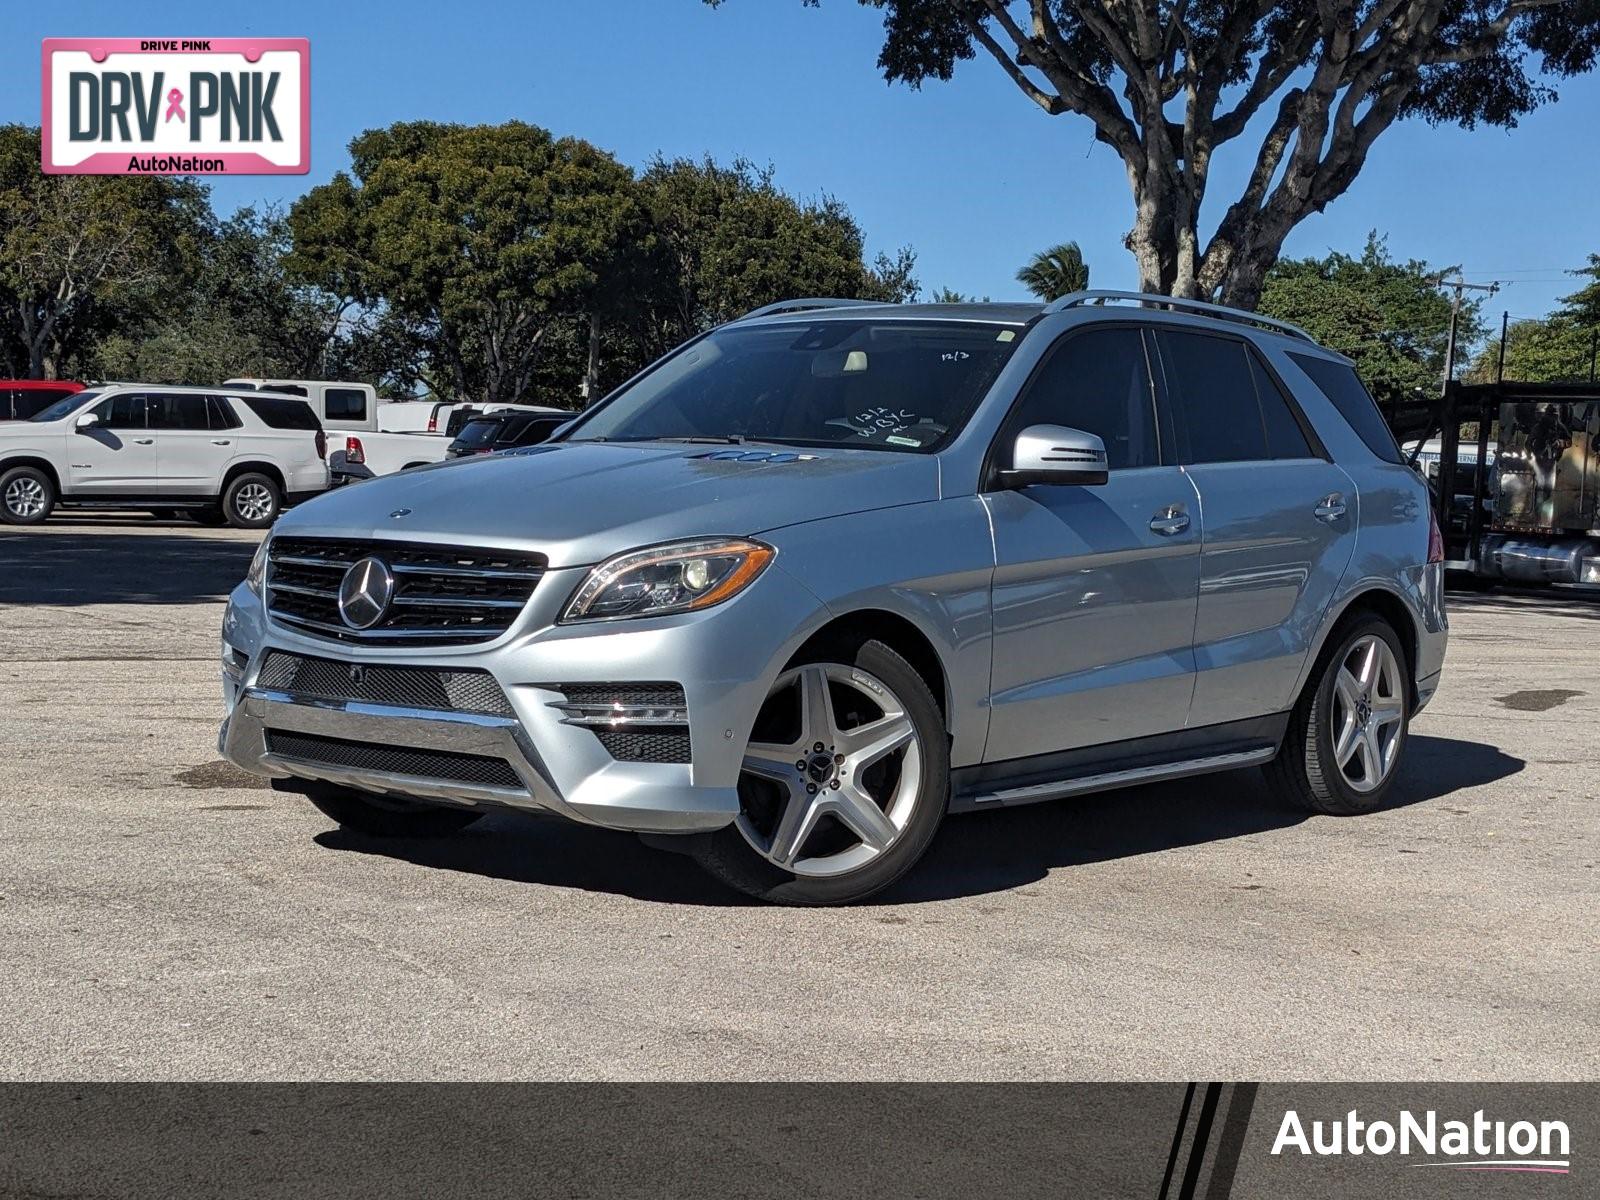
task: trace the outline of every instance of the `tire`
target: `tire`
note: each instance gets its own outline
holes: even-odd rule
[[[943,819],[949,800],[949,742],[939,708],[925,681],[901,656],[879,640],[832,647],[792,665],[780,676],[757,718],[745,762],[753,768],[740,776],[741,814],[729,828],[694,839],[687,851],[705,870],[732,888],[770,903],[805,906],[847,904],[862,901],[898,879],[924,855]],[[850,733],[875,723],[878,733],[859,735],[865,745],[848,751]]]
[[[377,838],[435,838],[449,836],[478,821],[485,814],[475,810],[426,804],[422,802],[364,794],[353,790],[331,787],[325,788],[309,788],[304,793],[315,807],[346,830]]]
[[[1408,663],[1398,636],[1387,620],[1363,615],[1336,632],[1320,656],[1310,680],[1293,711],[1283,745],[1264,771],[1273,787],[1302,809],[1329,815],[1354,815],[1375,811],[1383,804],[1396,779],[1408,735],[1411,704]],[[1368,652],[1373,652],[1374,679],[1363,674]]]
[[[53,511],[57,498],[55,485],[47,473],[35,467],[24,465],[0,471],[0,522],[15,525],[33,525],[43,523]]]
[[[223,513],[228,524],[236,528],[249,529],[263,529],[271,526],[281,511],[283,499],[281,490],[273,480],[264,474],[249,472],[233,477],[225,487],[221,500]]]

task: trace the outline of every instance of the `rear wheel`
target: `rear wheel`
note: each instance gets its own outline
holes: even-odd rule
[[[33,466],[19,466],[0,472],[0,519],[9,524],[20,525],[38,524],[47,519],[54,507],[56,500],[55,485],[47,473]]]
[[[739,782],[740,814],[730,827],[697,841],[691,853],[711,874],[744,893],[773,902],[802,906],[858,902],[887,886],[913,866],[930,844],[947,808],[949,789],[948,741],[938,707],[924,680],[905,660],[880,641],[820,653],[780,675],[758,715]]]
[[[238,528],[259,529],[271,526],[281,510],[282,494],[276,483],[265,475],[251,472],[240,475],[229,481],[222,496],[222,509],[228,524]]]
[[[1408,733],[1410,698],[1403,648],[1393,628],[1384,619],[1369,615],[1352,623],[1333,639],[1318,660],[1316,671],[1291,716],[1288,732],[1277,758],[1266,767],[1270,782],[1302,808],[1333,815],[1353,815],[1379,809],[1393,785]]]
[[[427,804],[419,801],[375,795],[330,786],[308,788],[305,793],[315,807],[344,828],[372,837],[427,838],[450,836],[479,820],[485,814],[474,810]]]

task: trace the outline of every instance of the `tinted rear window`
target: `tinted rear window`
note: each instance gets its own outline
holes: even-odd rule
[[[246,406],[269,427],[281,429],[293,429],[316,430],[320,428],[316,415],[307,403],[284,399],[277,399],[261,396],[240,396],[237,401]]]
[[[1336,408],[1373,453],[1383,461],[1399,464],[1404,461],[1398,446],[1378,407],[1351,366],[1335,361],[1291,352],[1289,356],[1311,379]]]
[[[467,446],[477,447],[490,445],[495,441],[503,426],[503,422],[497,419],[470,420],[461,430],[455,440]]]

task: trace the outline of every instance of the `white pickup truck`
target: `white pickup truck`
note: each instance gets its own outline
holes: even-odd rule
[[[442,429],[388,430],[380,419],[384,408],[370,384],[333,381],[242,378],[227,380],[223,386],[302,397],[314,409],[330,439],[329,468],[336,484],[370,478],[445,459],[451,439]]]

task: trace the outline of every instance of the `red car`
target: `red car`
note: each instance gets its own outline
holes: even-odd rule
[[[63,380],[0,380],[0,420],[26,420],[58,400],[83,390],[85,386],[82,382]]]

